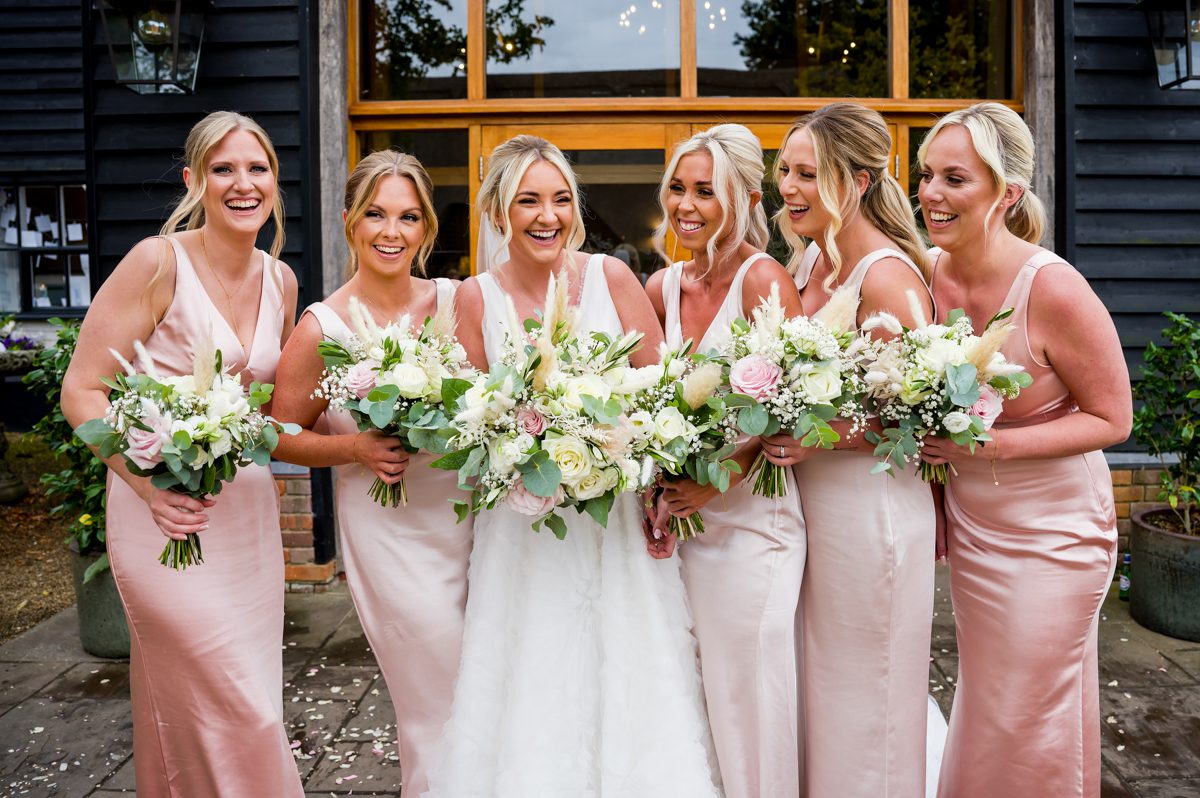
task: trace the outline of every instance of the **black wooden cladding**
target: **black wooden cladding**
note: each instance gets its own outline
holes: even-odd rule
[[[192,125],[213,110],[234,110],[251,116],[267,130],[279,154],[281,185],[285,200],[287,241],[282,258],[293,268],[302,286],[319,284],[319,264],[310,261],[317,221],[306,218],[310,204],[303,191],[316,191],[318,176],[310,172],[307,148],[318,144],[307,140],[309,106],[305,92],[316,91],[304,75],[306,16],[301,0],[219,0],[208,14],[195,94],[139,94],[117,84],[97,18],[92,42],[94,69],[93,179],[96,190],[97,253],[102,275],[108,275],[133,243],[156,232],[169,213],[169,204],[182,193],[183,144]],[[260,246],[268,249],[273,233],[269,224],[260,238]]]
[[[1112,314],[1136,380],[1143,348],[1167,324],[1163,310],[1200,315],[1200,91],[1160,90],[1144,14],[1122,0],[1078,0],[1062,7],[1062,53],[1059,90],[1063,129],[1058,156],[1061,191],[1057,233],[1061,252],[1087,276]]]
[[[83,19],[80,0],[0,0],[0,183],[49,181],[60,182],[82,182],[85,174]]]

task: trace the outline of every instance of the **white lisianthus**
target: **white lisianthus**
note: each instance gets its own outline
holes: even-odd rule
[[[676,407],[668,406],[662,410],[654,420],[655,428],[655,436],[664,444],[678,437],[690,437],[694,434],[695,428],[682,414]]]
[[[687,364],[682,360],[677,358],[672,360],[666,367],[666,375],[673,379],[679,379],[686,372]]]
[[[648,411],[640,410],[629,415],[629,421],[632,427],[634,439],[640,441],[650,438],[655,432],[655,423],[653,418]]]
[[[619,477],[619,472],[611,467],[603,469],[594,469],[572,484],[571,489],[576,499],[583,501],[597,497],[616,487]]]
[[[212,438],[209,445],[209,451],[214,459],[218,458],[232,450],[233,441],[228,431],[220,428]]]
[[[454,363],[464,363],[467,359],[467,355],[464,347],[458,343],[454,343],[448,351],[446,357],[447,361]]]
[[[250,406],[238,382],[232,391],[230,386],[225,384],[208,392],[207,397],[207,416],[219,423],[221,419],[241,418],[249,414]]]
[[[502,474],[507,474],[513,471],[517,462],[521,460],[524,454],[515,438],[507,436],[496,437],[488,443],[489,460],[493,469]]]
[[[603,403],[611,397],[611,389],[601,376],[590,374],[585,374],[567,379],[563,386],[563,392],[560,400],[563,406],[573,411],[577,412],[582,409],[583,404],[582,397],[586,395],[594,397]]]
[[[946,371],[947,366],[959,364],[965,362],[965,350],[960,342],[943,338],[932,338],[927,346],[919,348],[915,353],[915,359],[917,364],[934,374],[940,375]]]
[[[577,482],[592,470],[594,466],[593,459],[586,443],[574,435],[563,435],[546,438],[543,443],[542,447],[561,471],[563,483],[572,484]]]
[[[191,374],[183,374],[185,375],[163,377],[160,381],[163,384],[171,386],[176,394],[183,396],[192,395],[196,394],[194,376]]]
[[[843,388],[843,382],[835,363],[822,367],[817,367],[806,373],[802,373],[797,380],[799,387],[810,396],[813,401],[819,404],[829,404],[841,395]]]
[[[172,438],[179,432],[185,432],[193,442],[203,439],[205,435],[203,425],[207,418],[200,416],[191,417],[172,420],[170,427],[170,434]]]
[[[388,384],[395,385],[398,389],[401,396],[408,399],[414,399],[423,396],[429,385],[429,380],[424,370],[419,366],[409,363],[399,363],[380,374],[378,382],[382,385]]]
[[[946,415],[943,420],[943,425],[948,432],[955,434],[965,431],[970,427],[971,421],[970,416],[962,412],[955,411]]]
[[[639,368],[631,368],[623,369],[622,380],[617,389],[620,393],[629,395],[642,392],[658,383],[662,378],[664,371],[660,363]]]

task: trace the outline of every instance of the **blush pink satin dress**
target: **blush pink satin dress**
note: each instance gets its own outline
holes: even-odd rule
[[[379,506],[368,494],[375,474],[359,463],[337,467],[335,495],[340,547],[352,598],[365,633],[384,676],[394,707],[404,796],[418,796],[428,788],[426,770],[450,711],[461,652],[468,566],[472,543],[472,518],[457,524],[449,501],[458,494],[456,472],[433,469],[429,464],[437,456],[422,452],[412,454],[405,475],[409,503],[396,508]],[[343,320],[324,303],[315,303],[306,310],[318,320],[326,337],[344,341],[351,334]],[[357,427],[347,412],[330,410],[325,414],[332,434],[356,433]],[[453,301],[454,284],[441,278],[437,281],[438,305]]]
[[[302,788],[283,724],[281,651],[284,619],[283,562],[277,488],[268,467],[250,465],[240,470],[207,510],[211,527],[201,534],[205,562],[178,572],[157,562],[166,540],[144,503],[122,479],[109,476],[107,502],[108,550],[113,573],[128,616],[131,635],[131,680],[136,785],[139,798],[303,796]],[[230,372],[242,374],[243,381],[273,381],[280,351],[284,319],[281,270],[265,252],[258,321],[247,354],[205,290],[183,248],[171,237],[176,260],[174,298],[165,315],[145,344],[159,372],[166,375],[191,374],[194,342],[211,334]]]
[[[808,537],[808,556],[802,591],[803,667],[807,798],[921,798],[925,795],[928,670],[934,591],[935,513],[931,489],[911,469],[894,477],[870,472],[877,458],[866,452],[839,450],[817,453],[794,466]],[[873,264],[887,257],[900,259],[921,273],[902,252],[885,248],[866,255],[842,282],[858,290]],[[796,278],[801,289],[807,284],[820,249],[814,244],[807,250]]]
[[[1010,798],[1014,796],[1052,796],[1056,798],[1095,798],[1100,795],[1100,733],[1096,621],[1116,563],[1116,524],[1110,473],[1101,451],[1052,459],[996,461],[994,472],[985,446],[984,455],[957,462],[945,493],[952,596],[959,653],[959,682],[955,694],[938,791],[941,798]],[[1043,250],[1021,268],[1002,307],[1013,307],[1016,329],[1004,346],[1005,357],[1026,367],[1035,381],[1003,409],[997,428],[1038,424],[1077,410],[1066,387],[1050,365],[1039,362],[1029,346],[1026,330],[1027,302],[1039,268],[1062,259]]]
[[[726,798],[795,798],[801,794],[801,732],[796,616],[806,555],[806,531],[791,470],[785,473],[787,495],[777,500],[754,495],[750,482],[742,482],[714,499],[701,512],[707,532],[679,547],[684,579],[699,641],[704,692]],[[732,321],[743,317],[742,284],[752,264],[765,254],[760,253],[741,264],[724,302],[696,347],[698,352],[718,349],[727,343]],[[666,341],[671,348],[682,345],[680,306],[682,262],[668,267],[663,284]]]

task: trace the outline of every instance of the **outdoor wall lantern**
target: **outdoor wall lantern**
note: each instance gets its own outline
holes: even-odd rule
[[[1156,63],[1160,89],[1200,89],[1200,0],[1142,0],[1138,5],[1145,13]]]
[[[199,63],[206,11],[212,7],[211,0],[97,0],[117,83],[143,94],[164,93],[191,93],[194,89]]]

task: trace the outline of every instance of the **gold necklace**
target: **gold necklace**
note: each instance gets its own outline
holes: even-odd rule
[[[246,349],[246,344],[241,334],[237,319],[237,315],[232,302],[232,293],[239,291],[244,285],[249,275],[249,269],[247,269],[233,292],[228,291],[212,264],[207,252],[204,230],[200,233],[202,253],[207,267],[225,295],[227,307],[229,311],[233,330],[244,353]]]

